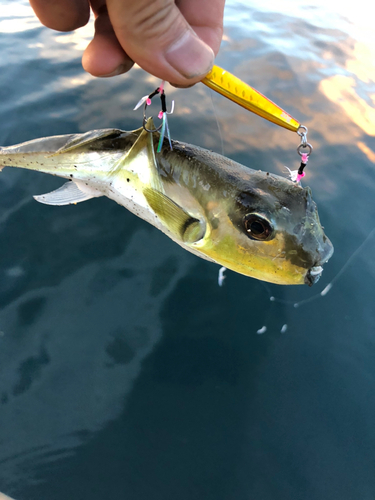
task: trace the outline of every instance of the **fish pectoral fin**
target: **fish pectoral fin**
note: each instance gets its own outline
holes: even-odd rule
[[[81,147],[95,141],[111,136],[116,137],[122,134],[124,132],[119,129],[99,129],[80,134],[76,134],[71,136],[68,140],[65,145],[60,148],[54,153],[50,157],[54,156],[71,151],[79,147]]]
[[[34,196],[35,200],[41,203],[49,205],[62,206],[67,205],[74,204],[85,201],[95,197],[102,196],[102,193],[94,191],[94,190],[87,188],[83,191],[74,181],[69,181],[59,188],[51,192],[42,195],[38,195]]]
[[[191,244],[195,243],[204,237],[206,230],[206,223],[192,216],[181,207],[168,197],[162,193],[151,188],[146,188],[143,193],[150,207],[171,232],[175,236],[187,244]]]

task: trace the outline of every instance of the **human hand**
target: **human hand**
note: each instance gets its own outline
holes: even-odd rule
[[[225,0],[53,0],[28,0],[43,25],[59,31],[71,31],[83,26],[88,22],[91,8],[95,16],[95,35],[83,54],[82,63],[85,70],[94,76],[102,77],[113,76],[129,71],[135,62],[146,71],[159,78],[180,86],[189,86],[201,80],[210,70],[220,46],[223,30],[223,13]]]

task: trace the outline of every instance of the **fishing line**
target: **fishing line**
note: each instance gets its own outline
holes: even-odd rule
[[[221,155],[224,156],[225,156],[224,149],[224,143],[222,135],[220,123],[218,118],[215,105],[213,96],[214,94],[213,90],[211,88],[209,91],[214,117],[216,121],[217,126],[220,139],[221,147]]]
[[[353,260],[355,259],[375,233],[375,226],[361,244],[356,249],[333,279],[329,282],[321,292],[310,297],[306,299],[296,302],[288,300],[280,299],[271,295],[268,287],[263,283],[267,291],[270,295],[269,300],[272,302],[276,302],[288,305],[293,305],[294,308],[298,308],[302,305],[312,302],[320,297],[325,297],[332,288],[334,284],[342,275]]]

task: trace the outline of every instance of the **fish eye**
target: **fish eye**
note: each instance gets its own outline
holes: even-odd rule
[[[272,239],[273,235],[273,229],[271,224],[265,217],[255,213],[252,213],[245,216],[243,220],[244,225],[247,236],[254,240],[263,241],[267,240]]]

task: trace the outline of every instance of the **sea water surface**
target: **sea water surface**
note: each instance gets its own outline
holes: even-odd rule
[[[336,249],[319,283],[312,288],[269,285],[228,271],[224,287],[217,286],[218,267],[189,254],[152,227],[105,197],[74,206],[54,207],[37,204],[31,196],[47,192],[62,184],[58,178],[15,169],[4,169],[0,178],[0,490],[20,500],[101,500],[106,499],[151,500],[373,500],[375,496],[375,238],[372,234],[375,224],[375,46],[372,21],[366,2],[280,1],[228,0],[225,15],[225,36],[216,62],[268,96],[309,128],[308,138],[314,147],[303,183],[311,186],[324,228]],[[9,145],[48,135],[83,132],[97,128],[115,127],[130,130],[141,125],[141,111],[131,111],[139,98],[153,90],[159,82],[139,68],[117,78],[95,79],[82,70],[80,57],[92,34],[92,24],[73,33],[57,33],[41,26],[25,0],[2,0],[0,14],[0,145]],[[285,175],[284,166],[298,168],[298,136],[247,112],[199,85],[185,91],[167,87],[167,98],[175,100],[175,111],[169,122],[173,138],[220,152],[250,167]],[[334,279],[332,289],[322,298],[320,292]],[[338,276],[359,245],[366,242]]]

